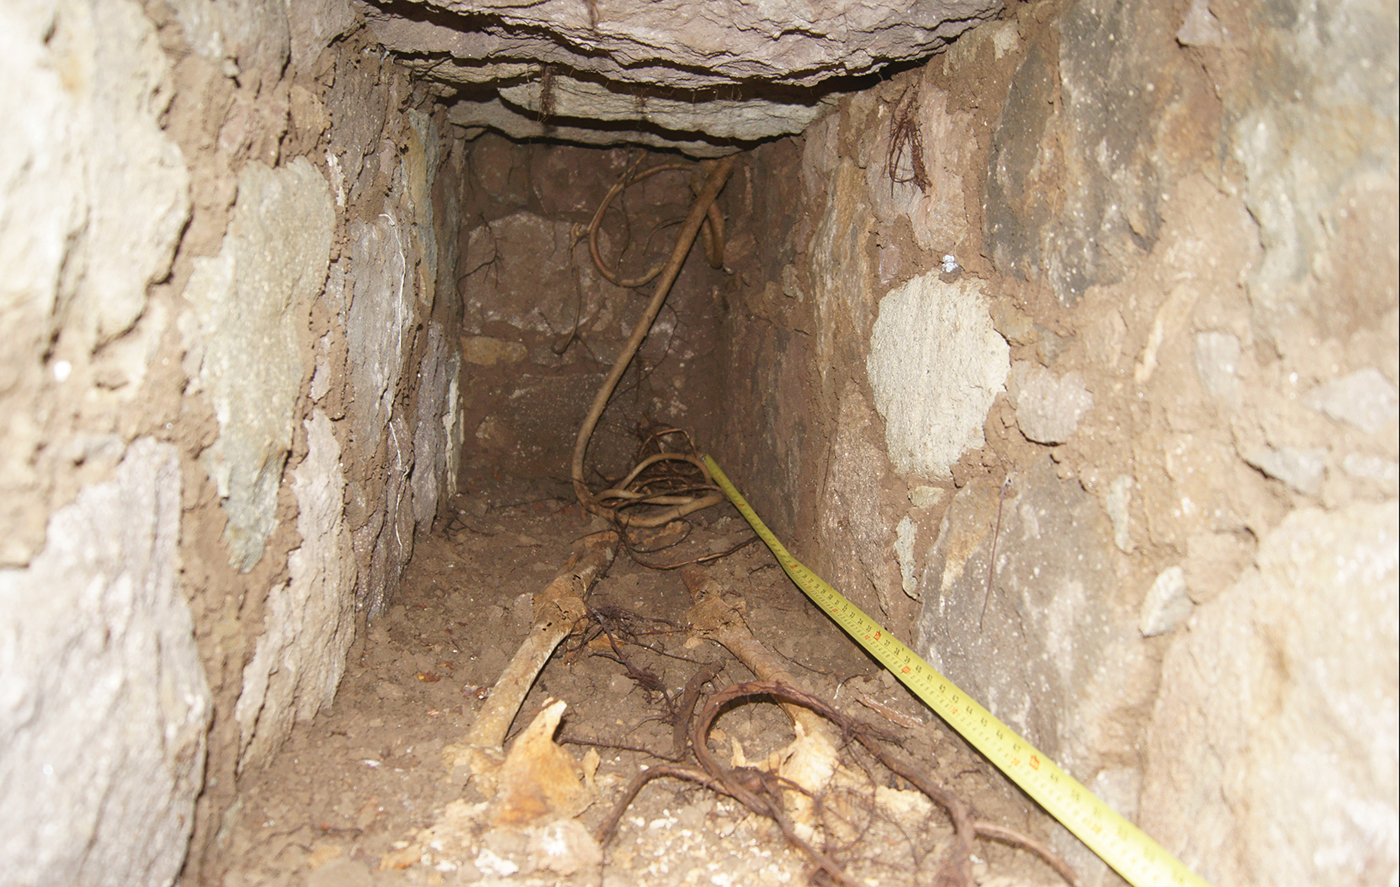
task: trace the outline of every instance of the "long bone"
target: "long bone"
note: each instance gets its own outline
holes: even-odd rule
[[[801,687],[802,683],[789,673],[780,660],[755,637],[744,620],[739,606],[723,600],[720,584],[701,568],[692,565],[681,568],[680,573],[695,602],[687,615],[692,631],[719,643],[727,649],[761,680]],[[819,795],[827,786],[837,769],[840,737],[833,725],[819,714],[801,705],[784,702],[780,704],[793,721],[797,737],[789,747],[780,771],[781,775],[815,795]],[[795,798],[794,819],[800,825],[811,825],[811,799],[800,795]]]
[[[445,747],[444,760],[455,781],[465,782],[468,775],[475,778],[484,795],[494,795],[497,775],[505,759],[503,746],[506,735],[534,681],[557,646],[586,615],[587,609],[583,599],[592,584],[606,572],[616,555],[619,537],[614,531],[605,531],[585,537],[575,544],[572,554],[558,575],[533,598],[534,622],[528,634],[497,681],[473,724],[461,742]]]

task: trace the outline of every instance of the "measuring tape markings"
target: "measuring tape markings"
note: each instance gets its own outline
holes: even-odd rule
[[[1177,886],[1208,887],[1207,883],[1146,835],[956,686],[866,614],[793,557],[764,524],[709,455],[703,459],[717,485],[773,553],[789,578],[821,609],[1013,781],[1135,887]]]

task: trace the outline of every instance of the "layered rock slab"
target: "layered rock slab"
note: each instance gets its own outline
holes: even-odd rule
[[[642,143],[704,155],[722,153],[729,142],[758,140],[800,132],[826,110],[829,99],[851,90],[853,81],[891,65],[927,58],[980,20],[990,18],[1003,4],[986,0],[876,4],[839,0],[794,4],[756,4],[729,0],[713,3],[548,0],[526,5],[498,0],[426,0],[408,3],[359,4],[374,37],[428,78],[464,90],[451,116],[458,125],[488,127],[518,137],[545,135],[596,144]],[[481,96],[481,86],[495,87],[496,96]],[[557,129],[548,118],[560,116]]]

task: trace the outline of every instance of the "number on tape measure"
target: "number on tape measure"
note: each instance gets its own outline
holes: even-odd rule
[[[704,462],[718,486],[772,552],[787,575],[820,608],[942,718],[1134,887],[1156,887],[1160,885],[1209,886],[1137,827],[1122,817],[975,701],[970,698],[875,621],[795,559],[763,523],[711,457],[705,455]]]

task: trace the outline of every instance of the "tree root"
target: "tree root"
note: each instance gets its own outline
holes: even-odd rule
[[[699,469],[701,479],[697,490],[681,495],[631,495],[626,483],[609,491],[608,500],[593,494],[585,483],[583,463],[589,440],[614,390],[655,320],[702,226],[708,221],[709,243],[714,244],[722,237],[722,218],[713,204],[734,168],[734,157],[725,157],[712,168],[679,234],[669,260],[654,275],[650,272],[637,280],[620,280],[603,262],[597,247],[597,227],[609,202],[630,183],[669,167],[659,167],[636,176],[626,175],[608,194],[589,227],[590,250],[601,274],[619,285],[639,286],[659,275],[657,287],[630,337],[599,390],[577,436],[571,462],[571,476],[580,504],[590,512],[601,515],[623,527],[656,527],[723,501],[723,495],[715,490],[707,469],[699,459],[689,454],[658,454],[654,461],[678,460],[688,462]],[[625,505],[661,505],[663,512],[643,517],[626,513]],[[646,466],[641,466],[628,477],[630,482]]]
[[[695,601],[687,616],[693,632],[721,644],[760,679],[778,682],[788,686],[799,686],[798,680],[788,672],[783,662],[753,635],[742,615],[742,606],[722,598],[720,585],[699,567],[687,566],[680,569],[682,578]],[[839,737],[828,721],[802,705],[784,705],[784,709],[793,721],[798,737],[788,749],[782,773],[809,791],[819,791],[828,783],[838,764],[837,748]],[[796,815],[805,820],[810,820],[810,804],[802,804]]]
[[[742,619],[740,605],[722,598],[719,585],[697,567],[684,567],[681,574],[697,602],[690,612],[693,631],[723,644],[762,680],[734,685],[711,696],[689,727],[690,743],[701,770],[670,762],[639,772],[594,834],[601,845],[611,839],[626,809],[649,781],[662,776],[696,783],[733,798],[754,813],[772,820],[790,843],[836,884],[856,884],[835,859],[811,844],[813,816],[805,828],[799,817],[822,809],[822,797],[829,785],[809,778],[825,769],[828,780],[837,775],[836,745],[854,740],[892,773],[904,780],[946,812],[954,830],[954,841],[941,863],[934,883],[951,887],[973,887],[972,856],[977,839],[992,840],[1032,852],[1073,887],[1080,884],[1073,869],[1046,845],[1020,832],[976,818],[969,804],[928,776],[922,766],[896,747],[894,740],[872,724],[844,713],[798,685],[779,660],[754,637]],[[718,715],[730,705],[756,699],[778,702],[792,717],[799,734],[791,759],[830,748],[833,759],[829,768],[807,767],[794,779],[748,767],[726,768],[707,747],[708,736]],[[796,802],[791,815],[784,808],[784,793],[794,793]],[[709,679],[718,669],[709,669],[697,677]],[[677,741],[675,761],[685,749]],[[698,697],[699,681],[693,683]]]
[[[1072,887],[1078,887],[1079,882],[1073,869],[1044,844],[1017,831],[974,818],[970,806],[960,798],[925,775],[921,767],[906,756],[880,743],[877,739],[878,734],[871,726],[838,711],[814,695],[781,682],[757,681],[732,686],[711,697],[694,725],[692,740],[697,756],[707,771],[714,775],[713,767],[719,766],[705,745],[705,738],[714,719],[726,703],[745,698],[766,697],[806,707],[840,727],[843,735],[853,738],[892,772],[904,779],[948,812],[958,838],[953,856],[946,861],[941,877],[946,883],[972,887],[971,858],[974,838],[980,837],[995,840],[1032,852],[1053,868]]]
[[[967,803],[926,776],[918,765],[880,742],[874,728],[842,713],[813,695],[779,681],[756,681],[731,686],[713,695],[691,726],[691,743],[702,770],[677,764],[660,764],[637,774],[593,835],[602,846],[613,837],[624,812],[647,782],[662,776],[690,781],[737,800],[750,811],[773,821],[788,841],[838,884],[857,885],[835,860],[803,838],[784,811],[781,798],[784,791],[799,790],[789,781],[774,774],[746,767],[726,768],[708,748],[708,736],[717,717],[732,703],[758,699],[780,701],[807,709],[840,727],[842,734],[855,740],[891,771],[910,783],[948,814],[957,837],[934,882],[952,887],[974,887],[971,860],[975,839],[992,840],[1030,851],[1055,870],[1072,887],[1080,885],[1074,870],[1045,844],[1015,830],[975,818]]]
[[[620,273],[609,268],[603,258],[598,243],[598,233],[603,218],[609,206],[626,188],[658,173],[670,171],[690,172],[695,168],[690,164],[663,164],[638,173],[630,168],[612,187],[600,203],[586,230],[588,238],[590,254],[597,269],[610,283],[623,288],[635,288],[643,286],[655,279],[664,269],[664,263],[658,263],[638,277],[623,279]],[[712,203],[705,209],[704,225],[701,230],[707,261],[715,268],[723,268],[723,254],[725,237],[725,221],[717,206]]]

